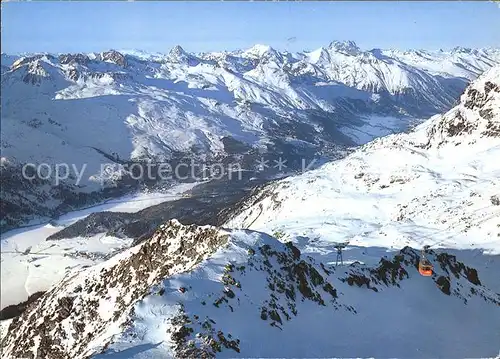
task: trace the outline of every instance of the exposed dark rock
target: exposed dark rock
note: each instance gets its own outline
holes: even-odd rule
[[[15,305],[11,305],[4,308],[0,311],[0,320],[4,320],[11,319],[17,317],[22,314],[25,310],[29,309],[45,292],[35,292],[29,296],[27,300],[21,303]]]
[[[444,276],[440,276],[436,281],[436,283],[440,289],[444,294],[449,295],[451,294],[450,287],[450,280],[449,278]]]
[[[494,195],[490,197],[490,200],[492,204],[496,206],[500,206],[500,197],[498,195]]]
[[[61,64],[74,64],[87,65],[90,61],[89,57],[87,55],[78,53],[76,54],[61,54],[58,59]]]
[[[125,56],[119,52],[114,50],[109,50],[111,51],[103,52],[100,56],[102,60],[103,61],[107,61],[112,62],[122,67],[126,67],[127,66],[127,62]]]
[[[28,344],[34,337],[42,343],[38,348],[37,357],[71,359],[82,354],[92,340],[100,334],[106,327],[120,318],[134,315],[131,311],[135,302],[150,293],[150,288],[172,274],[174,267],[181,268],[194,261],[195,265],[227,242],[227,236],[221,234],[214,228],[200,228],[192,226],[184,226],[174,221],[161,226],[152,238],[142,244],[140,248],[124,260],[117,261],[114,265],[102,269],[98,275],[87,277],[84,283],[76,285],[70,279],[64,280],[40,297],[38,301],[28,308],[18,317],[13,320],[2,343],[11,356],[22,357],[32,356],[33,345]],[[105,320],[99,316],[100,298],[105,298],[111,288],[121,294],[117,297],[115,306],[116,312],[111,318]],[[80,335],[83,323],[87,326],[94,326],[92,331],[85,338]],[[74,346],[69,349],[61,343],[68,336],[75,338]],[[180,246],[173,248],[171,241],[180,241]],[[65,292],[73,293],[71,297],[59,294]],[[177,334],[180,339],[185,332]],[[50,321],[44,320],[51,317]]]

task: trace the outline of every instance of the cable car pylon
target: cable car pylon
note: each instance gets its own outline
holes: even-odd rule
[[[344,242],[342,243],[338,243],[334,245],[334,249],[335,247],[337,250],[336,265],[337,267],[340,260],[341,265],[343,265],[343,261],[342,250],[343,249],[347,246],[349,242]]]

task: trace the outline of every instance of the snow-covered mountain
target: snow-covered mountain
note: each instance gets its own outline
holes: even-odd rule
[[[310,52],[290,53],[278,51],[268,46],[258,45],[244,51],[192,54],[177,46],[167,54],[148,54],[137,51],[111,51],[87,54],[35,54],[19,57],[2,54],[2,179],[7,185],[2,193],[2,229],[11,228],[40,216],[48,218],[97,200],[122,193],[138,182],[131,179],[126,164],[139,161],[176,161],[187,156],[207,163],[228,157],[254,165],[255,155],[284,153],[305,157],[334,155],[338,146],[350,146],[367,142],[376,137],[406,129],[409,123],[450,108],[470,80],[500,61],[500,51],[496,49],[458,49],[440,52],[380,50],[363,51],[351,42],[334,42],[327,47]],[[71,177],[54,188],[54,178],[28,182],[20,176],[20,168],[27,163],[70,164]],[[107,189],[103,193],[101,163],[116,163],[119,167],[105,184],[119,189]],[[76,187],[76,178],[85,164],[83,176]]]
[[[492,357],[497,355],[500,330],[500,165],[500,65],[482,75],[467,88],[456,107],[443,114],[434,116],[409,133],[390,135],[366,144],[345,158],[325,165],[317,169],[264,186],[243,201],[218,214],[226,219],[226,228],[187,226],[173,220],[160,226],[152,236],[139,244],[93,266],[73,271],[27,307],[22,314],[11,322],[2,341],[5,357],[65,358],[253,357]],[[434,266],[434,274],[429,278],[418,275],[419,249],[430,244],[428,258]],[[336,266],[336,244],[347,241],[342,265]]]
[[[420,248],[424,245],[439,242],[441,246],[460,249],[482,248],[499,255],[500,179],[500,66],[496,66],[470,85],[461,97],[459,104],[444,114],[434,116],[411,132],[386,136],[365,145],[342,160],[326,164],[318,169],[265,186],[228,212],[232,218],[227,222],[227,226],[268,231],[282,231],[287,236],[304,236],[317,239],[311,250],[317,252],[319,247],[325,246],[325,255],[335,253],[330,242],[351,240],[351,244],[361,245],[365,244],[400,247],[406,245]]]
[[[500,296],[483,285],[476,270],[465,265],[446,253],[431,254],[437,270],[433,278],[420,277],[417,271],[419,254],[407,247],[392,258],[382,260],[372,267],[356,264],[346,267],[335,267],[318,262],[303,253],[291,242],[284,244],[272,237],[256,232],[218,230],[212,227],[184,226],[174,220],[160,227],[153,237],[99,265],[86,269],[66,278],[35,302],[19,317],[13,320],[2,343],[5,357],[72,358],[246,357],[405,356],[419,357],[440,356],[490,356],[497,351]]]

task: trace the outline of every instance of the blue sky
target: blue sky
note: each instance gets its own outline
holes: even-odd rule
[[[54,52],[99,51],[110,49],[140,49],[148,51],[166,52],[178,43],[188,51],[211,51],[247,48],[257,43],[267,44],[279,49],[293,51],[318,48],[327,45],[333,40],[354,40],[361,48],[368,49],[378,47],[443,49],[458,46],[471,47],[500,46],[500,7],[492,2],[475,1],[465,2],[391,2],[170,2],[110,2],[94,1],[72,2],[33,2],[8,2],[2,4],[2,52],[12,53],[29,52]]]

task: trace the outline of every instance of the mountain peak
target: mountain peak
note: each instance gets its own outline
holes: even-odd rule
[[[332,50],[350,55],[356,55],[362,52],[361,51],[361,50],[354,41],[353,41],[347,40],[349,41],[333,41],[329,44],[328,48]]]
[[[271,46],[267,45],[260,44],[256,44],[244,52],[245,54],[249,54],[257,56],[259,56],[259,57],[267,53],[273,52],[275,51]]]
[[[125,56],[121,53],[113,49],[102,53],[100,54],[102,61],[111,62],[123,67],[127,67],[127,62]]]
[[[171,62],[188,64],[190,66],[196,66],[199,62],[199,60],[194,56],[186,52],[180,45],[175,45],[170,51],[168,55],[168,59],[169,58]]]
[[[175,57],[186,56],[188,55],[186,51],[179,45],[175,45],[171,50],[170,49],[169,56]]]
[[[472,51],[472,49],[459,46],[457,46],[453,48],[451,52],[454,53],[471,53]]]
[[[427,145],[429,147],[435,145],[438,147],[446,143],[454,142],[457,146],[465,140],[470,141],[483,137],[492,137],[496,138],[500,137],[500,114],[498,110],[500,107],[500,66],[497,65],[484,73],[467,88],[461,98],[460,104],[445,114],[436,118],[432,123],[428,131],[429,141]]]

